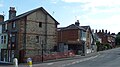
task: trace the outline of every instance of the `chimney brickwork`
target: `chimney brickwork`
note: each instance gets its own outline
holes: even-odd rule
[[[80,24],[78,19],[75,23],[75,25],[79,26]]]
[[[9,19],[14,19],[12,18],[16,17],[16,12],[15,7],[10,7],[9,14]]]
[[[4,16],[2,15],[0,15],[0,22],[3,22],[4,20]]]

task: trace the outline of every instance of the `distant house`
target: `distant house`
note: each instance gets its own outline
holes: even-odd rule
[[[93,44],[93,40],[94,40],[91,29],[90,30],[90,26],[85,26],[81,27],[78,19],[76,23],[75,21],[75,24],[72,24],[66,27],[60,28],[58,28],[58,38],[59,48],[58,46],[59,50],[59,51],[70,50],[72,50],[76,52],[76,54],[79,54],[79,52],[86,53],[87,53],[86,48],[87,46],[90,50],[91,48],[91,44]],[[67,48],[65,48],[66,46],[67,44]]]
[[[98,33],[96,29],[96,35],[101,39],[100,42],[102,44],[108,44],[112,47],[116,46],[115,45],[115,36],[109,33],[111,32],[107,32],[107,30],[105,30],[105,32],[103,28],[102,31],[100,29]]]
[[[47,54],[53,51],[54,50],[54,46],[58,45],[57,44],[57,25],[59,24],[46,10],[42,7],[26,12],[20,15],[16,16],[16,11],[14,7],[10,7],[9,14],[9,20],[4,21],[2,24],[3,28],[2,26],[3,31],[2,34],[5,33],[7,34],[8,39],[7,43],[7,48],[1,49],[2,53],[1,51],[2,56],[1,54],[1,59],[3,62],[4,58],[7,62],[11,62],[14,60],[12,59],[16,57],[20,60],[18,61],[21,62],[25,61],[24,59],[28,58],[26,57],[30,57],[32,58],[34,56],[43,54],[42,53],[42,49],[44,54],[45,53]]]
[[[108,37],[108,43],[113,49],[115,46],[115,34],[109,34]]]
[[[107,30],[104,31],[103,28],[101,32],[101,30],[97,31],[96,29],[96,33],[99,38],[101,38],[101,43],[105,44],[108,43],[108,39],[107,41],[108,35]]]

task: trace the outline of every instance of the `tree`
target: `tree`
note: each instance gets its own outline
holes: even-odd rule
[[[117,33],[119,34],[117,34],[115,39],[116,43],[116,45],[120,45],[120,32]]]

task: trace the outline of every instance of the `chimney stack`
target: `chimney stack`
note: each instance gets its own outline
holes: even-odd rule
[[[110,31],[108,33],[110,36]]]
[[[96,34],[97,32],[97,28],[95,32]]]
[[[3,22],[4,20],[4,16],[2,15],[0,15],[0,22]]]
[[[16,12],[15,7],[10,7],[9,14],[9,19],[14,19],[12,18],[16,17]]]
[[[78,19],[75,23],[75,25],[79,26],[80,24]]]
[[[101,30],[99,30],[99,33],[101,33]]]
[[[102,29],[102,33],[104,33],[104,29]]]
[[[106,35],[107,34],[107,30],[105,30]]]

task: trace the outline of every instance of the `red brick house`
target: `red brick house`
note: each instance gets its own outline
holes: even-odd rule
[[[83,27],[78,24],[80,24],[78,20],[76,20],[78,21],[74,23],[76,24],[72,24],[66,27],[60,28],[58,28],[58,41],[60,48],[59,46],[60,51],[63,50],[61,51],[68,50],[74,50],[76,53],[77,54],[80,52],[78,51],[86,53],[87,49],[86,49],[88,45],[90,49],[91,47],[91,45],[94,39],[93,40],[93,36],[90,26],[83,26]],[[64,44],[65,45],[67,45],[67,49],[66,46],[64,48]]]

